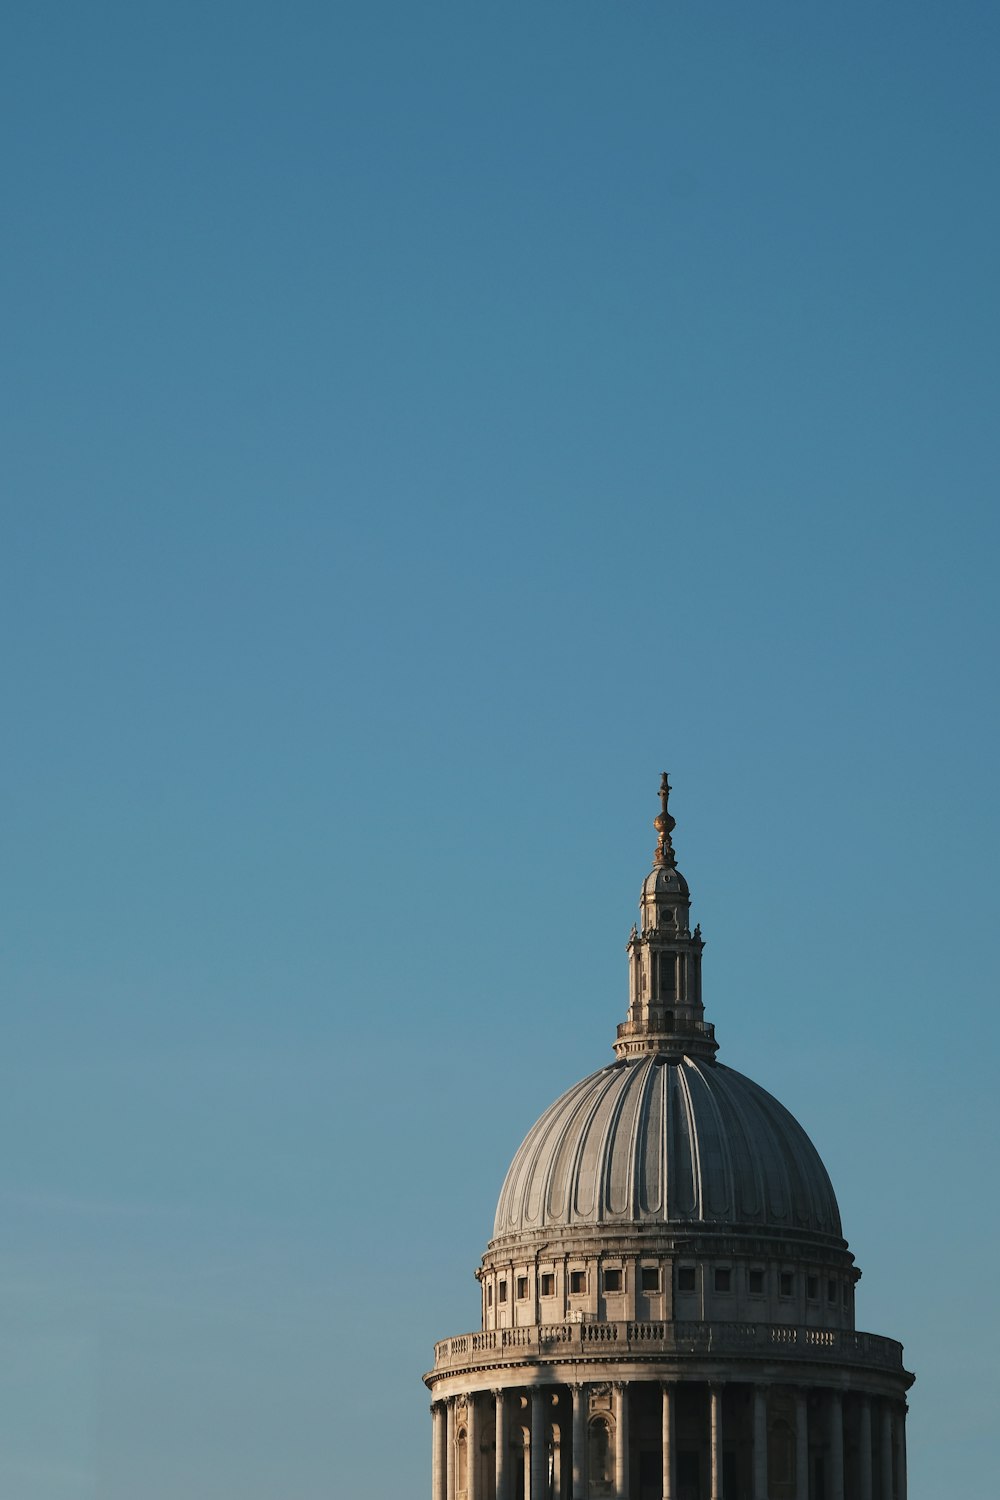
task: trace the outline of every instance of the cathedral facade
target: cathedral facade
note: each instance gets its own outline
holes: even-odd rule
[[[690,928],[690,894],[674,858],[668,779],[663,775],[653,868],[642,886],[639,921],[628,941],[630,1002],[614,1044],[616,1060],[568,1090],[545,1112],[520,1145],[502,1186],[492,1237],[476,1273],[482,1296],[481,1329],[439,1341],[426,1382],[432,1394],[432,1500],[906,1500],[905,1395],[912,1382],[897,1341],[855,1329],[854,1292],[860,1273],[844,1238],[836,1197],[820,1157],[798,1122],[766,1090],[716,1060],[717,1044],[702,1003],[700,927]]]

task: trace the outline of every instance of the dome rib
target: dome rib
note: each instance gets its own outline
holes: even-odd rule
[[[619,1092],[608,1121],[600,1156],[601,1162],[599,1204],[599,1218],[611,1221],[626,1218],[634,1208],[635,1196],[633,1171],[637,1139],[636,1118],[642,1095],[642,1076],[636,1071],[627,1087]],[[616,1197],[622,1206],[616,1207]]]
[[[704,1199],[700,1143],[695,1111],[688,1078],[682,1068],[677,1068],[672,1075],[672,1085],[679,1095],[683,1109],[686,1130],[683,1144],[687,1146],[690,1168],[686,1175],[691,1183],[692,1216],[699,1218],[704,1217]],[[668,1213],[670,1218],[676,1217],[672,1211]],[[668,1198],[668,1209],[673,1207]]]

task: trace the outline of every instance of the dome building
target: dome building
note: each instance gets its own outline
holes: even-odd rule
[[[899,1342],[854,1329],[854,1288],[861,1274],[844,1238],[834,1189],[815,1147],[792,1115],[762,1087],[718,1061],[714,1026],[704,1018],[701,983],[702,936],[689,925],[690,893],[675,863],[667,775],[663,775],[654,867],[641,888],[640,921],[628,940],[630,1002],[614,1044],[616,1060],[569,1089],[537,1120],[513,1159],[500,1193],[493,1233],[477,1273],[482,1299],[481,1330],[439,1341],[426,1382],[432,1392],[432,1500],[906,1500],[905,1413],[909,1385]]]

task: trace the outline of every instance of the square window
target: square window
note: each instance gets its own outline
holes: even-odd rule
[[[731,1269],[718,1267],[715,1270],[715,1277],[714,1279],[716,1292],[729,1292],[731,1289]]]
[[[498,1301],[501,1303],[506,1303],[507,1299],[507,1285],[506,1281],[502,1280],[498,1284]]]
[[[493,1289],[492,1284],[487,1286],[487,1305],[492,1307],[493,1299]]]
[[[555,1278],[553,1273],[543,1273],[540,1278],[541,1286],[541,1293],[542,1297],[550,1297],[554,1295],[555,1289]]]
[[[764,1295],[764,1274],[763,1270],[757,1269],[750,1269],[748,1277],[748,1290],[751,1295]]]
[[[586,1272],[578,1270],[570,1272],[570,1293],[579,1295],[586,1293]]]
[[[660,1275],[658,1267],[641,1267],[641,1290],[644,1292],[658,1292],[660,1288]]]
[[[694,1292],[696,1289],[696,1273],[694,1267],[679,1267],[677,1273],[677,1287],[679,1292]]]
[[[809,1299],[814,1300],[818,1298],[818,1278],[815,1276],[809,1276],[807,1279],[807,1295]]]
[[[832,1303],[837,1300],[837,1284],[835,1280],[829,1279],[827,1286],[827,1300]]]
[[[787,1272],[780,1272],[780,1295],[784,1297],[791,1297],[793,1294],[793,1273]]]
[[[528,1295],[528,1280],[526,1276],[518,1276],[516,1283],[516,1295],[519,1300],[525,1300]]]
[[[604,1272],[604,1286],[605,1292],[620,1292],[622,1288],[622,1273],[620,1269],[606,1269]]]

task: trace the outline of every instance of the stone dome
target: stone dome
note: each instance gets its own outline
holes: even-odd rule
[[[642,898],[644,902],[651,899],[655,900],[656,896],[667,897],[676,894],[686,898],[690,894],[688,884],[685,878],[677,869],[664,866],[656,866],[645,879],[642,890]]]
[[[832,1185],[818,1153],[797,1120],[770,1094],[744,1075],[705,1057],[650,1054],[617,1062],[595,1072],[563,1094],[539,1119],[516,1153],[500,1194],[494,1229],[495,1241],[543,1229],[585,1227],[614,1229],[631,1224],[672,1226],[780,1231],[843,1244],[840,1215]]]

